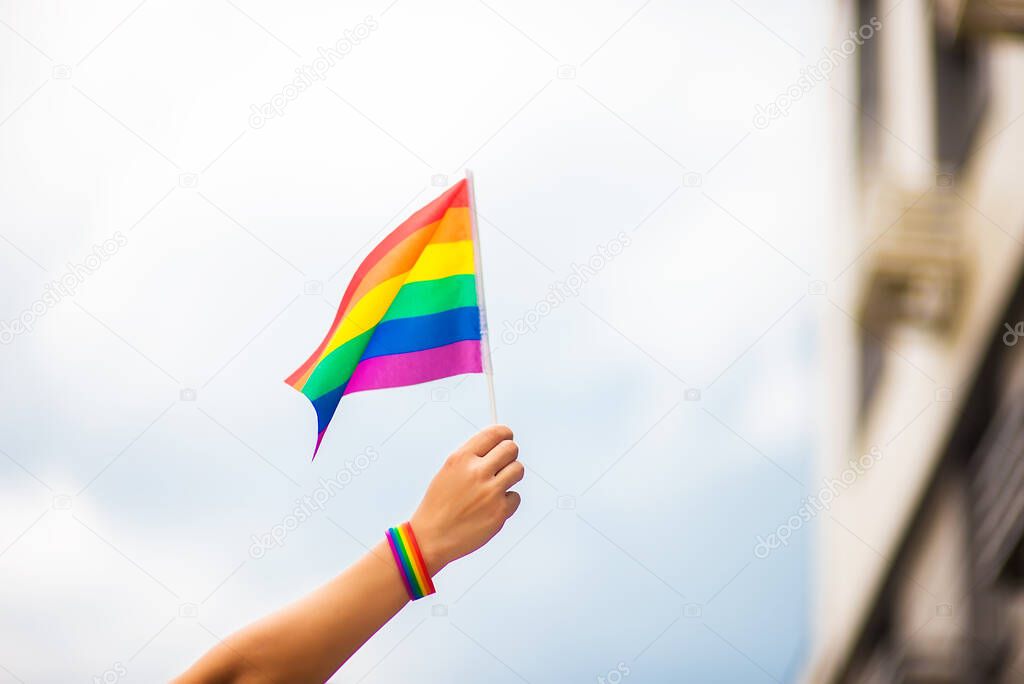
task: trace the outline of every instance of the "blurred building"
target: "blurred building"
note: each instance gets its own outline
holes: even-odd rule
[[[812,652],[804,679],[809,682],[1024,682],[1024,294],[1021,271],[1024,248],[1024,0],[861,0],[839,3],[839,41],[876,18],[881,26],[829,80],[837,121],[838,217],[835,274],[822,307],[826,372],[821,387],[828,404],[817,487],[840,481],[833,501],[817,516],[817,579]]]

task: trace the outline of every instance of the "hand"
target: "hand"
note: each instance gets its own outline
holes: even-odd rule
[[[507,426],[493,425],[480,431],[449,456],[441,470],[430,483],[423,499],[410,521],[429,573],[433,576],[449,563],[474,551],[482,546],[500,531],[506,521],[518,508],[521,500],[518,492],[507,491],[524,477],[525,467],[517,460],[518,446],[512,439],[514,434]]]

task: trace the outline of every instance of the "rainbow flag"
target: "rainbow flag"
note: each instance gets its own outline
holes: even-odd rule
[[[481,289],[476,266],[478,242],[471,209],[471,189],[468,180],[462,180],[400,224],[360,264],[347,288],[329,331],[314,353],[285,382],[310,399],[318,418],[315,458],[327,428],[343,396],[362,391],[411,385],[461,374],[482,372],[485,362],[481,331]]]

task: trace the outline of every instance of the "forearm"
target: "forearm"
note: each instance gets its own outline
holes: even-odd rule
[[[410,600],[386,541],[382,541],[346,570],[327,583],[297,601],[233,634],[199,661],[178,680],[178,684],[198,682],[324,682]]]
[[[508,489],[523,479],[524,467],[517,461],[518,449],[507,426],[491,426],[476,435],[452,454],[430,484],[409,525],[416,533],[401,543],[401,559],[397,564],[388,541],[381,541],[350,568],[300,600],[228,637],[204,656],[176,681],[180,684],[271,682],[324,682],[409,601],[413,583],[408,588],[399,564],[410,570],[408,544],[416,548],[430,578],[437,574],[445,565],[477,549],[493,537],[520,505],[520,495]],[[417,593],[423,593],[423,572],[415,569]]]

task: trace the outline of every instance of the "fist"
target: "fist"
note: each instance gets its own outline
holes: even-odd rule
[[[433,576],[449,563],[474,551],[493,538],[520,505],[520,494],[509,489],[524,478],[525,468],[518,460],[518,446],[513,440],[513,433],[507,426],[493,425],[480,431],[448,457],[440,471],[432,480],[419,506],[410,521],[429,573]]]

